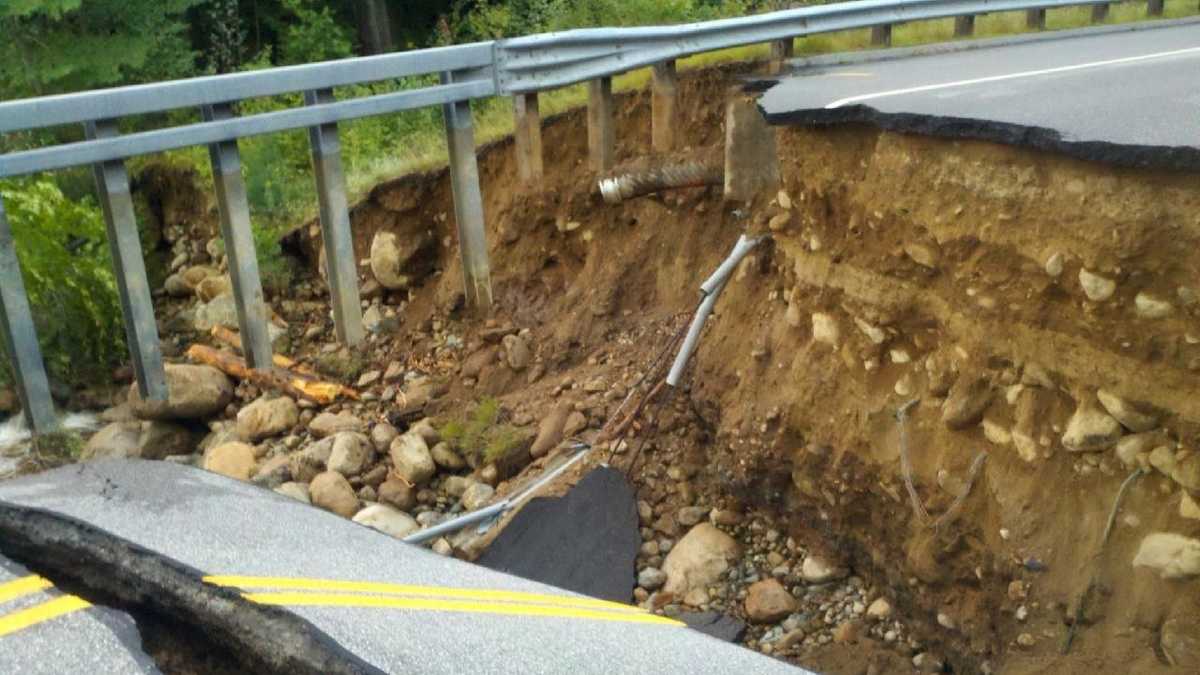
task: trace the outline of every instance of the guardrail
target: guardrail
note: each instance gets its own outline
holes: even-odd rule
[[[636,68],[653,66],[653,147],[660,152],[673,148],[676,106],[676,58],[747,44],[770,43],[772,73],[791,55],[794,37],[870,27],[875,44],[889,44],[893,24],[954,17],[959,36],[972,33],[976,14],[1027,10],[1031,27],[1041,28],[1048,8],[1094,5],[1093,19],[1103,20],[1111,3],[1094,0],[861,0],[709,22],[665,27],[583,29],[504,40],[118,88],[0,103],[0,134],[77,123],[85,126],[86,140],[0,155],[0,178],[91,164],[107,226],[128,342],[140,395],[154,401],[169,396],[124,159],[198,144],[209,147],[221,227],[247,363],[254,368],[271,368],[272,355],[237,141],[250,136],[307,127],[309,133],[330,296],[339,341],[354,346],[364,335],[337,122],[433,105],[443,106],[455,213],[468,307],[487,313],[492,301],[482,202],[469,101],[502,94],[515,96],[515,148],[521,180],[535,185],[543,174],[538,91],[588,81],[588,130],[590,166],[599,171],[611,168],[616,154],[611,77]],[[0,201],[0,332],[9,349],[18,392],[30,428],[38,434],[57,429],[56,417],[9,226]],[[336,101],[332,88],[430,73],[441,74],[438,86]],[[202,122],[124,135],[118,134],[116,121],[124,116],[199,107]],[[304,107],[240,117],[233,108],[240,100],[296,92],[304,94]],[[1162,14],[1162,0],[1149,0],[1149,14]]]

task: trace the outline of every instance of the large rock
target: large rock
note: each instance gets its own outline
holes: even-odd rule
[[[422,248],[428,244],[428,236],[407,237],[403,238],[392,232],[378,231],[372,241],[370,252],[370,267],[377,281],[384,287],[390,289],[406,289],[414,280],[412,264]]]
[[[680,598],[693,589],[701,589],[718,580],[729,567],[730,562],[740,557],[741,553],[740,547],[732,537],[708,523],[701,523],[692,528],[683,538],[678,541],[667,556],[662,569],[668,575],[664,590]]]
[[[236,305],[232,294],[224,294],[216,297],[206,303],[200,304],[194,309],[193,320],[193,328],[199,333],[208,333],[216,326],[236,327],[238,323]]]
[[[326,471],[316,476],[312,481],[309,487],[310,496],[313,504],[327,510],[347,518],[354,516],[359,506],[359,500],[350,484],[342,474],[331,471]]]
[[[1097,392],[1097,398],[1105,410],[1123,426],[1133,432],[1148,432],[1157,427],[1157,421],[1154,416],[1139,410],[1132,404],[1124,399],[1108,391],[1102,389]]]
[[[1116,419],[1085,399],[1081,403],[1069,421],[1062,439],[1062,445],[1072,452],[1088,452],[1105,450],[1114,446],[1123,433],[1121,426]]]
[[[123,458],[138,456],[139,440],[141,432],[141,424],[137,422],[116,422],[103,427],[90,438],[84,447],[80,455],[81,459],[86,461],[96,459]]]
[[[796,600],[777,579],[771,578],[754,583],[749,587],[745,602],[745,608],[747,619],[754,623],[773,623],[781,620],[796,611],[798,605]]]
[[[237,434],[246,441],[254,442],[281,434],[295,427],[299,419],[299,409],[295,401],[288,397],[267,398],[261,397],[238,412],[237,419]]]
[[[561,404],[556,407],[540,422],[537,435],[530,450],[530,454],[534,458],[541,457],[557,446],[562,440],[566,421],[571,411],[569,405]]]
[[[205,455],[203,463],[203,469],[242,481],[249,481],[254,472],[256,463],[254,447],[238,441],[217,446],[209,450]]]
[[[1158,532],[1145,536],[1133,561],[1134,567],[1146,567],[1156,570],[1163,579],[1184,579],[1200,575],[1200,540],[1173,533]]]
[[[135,384],[130,387],[129,400],[132,411],[140,420],[190,419],[204,419],[222,412],[233,398],[233,385],[225,374],[215,368],[204,365],[166,364],[165,369],[169,395],[166,402],[143,401]]]
[[[508,335],[503,338],[503,344],[505,348],[505,354],[506,362],[511,369],[518,372],[524,370],[529,364],[532,358],[532,353],[526,340],[522,337],[518,335]]]
[[[363,433],[367,430],[364,422],[350,413],[342,412],[337,414],[326,412],[321,412],[309,423],[308,429],[316,438],[322,438],[343,432],[352,432]]]
[[[352,432],[343,432],[334,436],[330,455],[327,462],[328,470],[340,473],[347,477],[357,475],[366,470],[375,457],[375,452],[368,438],[363,434]]]
[[[141,427],[139,435],[137,453],[133,456],[151,460],[160,460],[170,456],[191,454],[196,451],[196,437],[188,428],[172,422],[155,420],[141,423]]]
[[[468,487],[463,493],[461,499],[464,509],[468,511],[473,511],[484,508],[494,495],[494,488],[484,483],[475,482]]]
[[[371,430],[370,437],[373,445],[376,450],[381,453],[387,452],[391,444],[399,434],[395,427],[385,422],[381,422],[373,426]]]
[[[395,472],[406,481],[415,485],[423,485],[431,479],[436,471],[436,465],[424,440],[418,433],[405,433],[394,440],[389,450]]]
[[[942,420],[948,428],[957,430],[967,428],[980,422],[991,400],[991,387],[986,378],[963,375],[958,379],[949,391],[946,401],[943,405]]]
[[[419,529],[419,525],[416,520],[403,511],[381,504],[375,504],[365,508],[354,515],[353,521],[384,533],[396,538],[402,538]]]

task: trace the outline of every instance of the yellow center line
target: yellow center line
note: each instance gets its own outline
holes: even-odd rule
[[[64,595],[17,612],[0,617],[0,637],[57,617],[82,609],[90,607],[90,603],[76,596]]]
[[[53,587],[51,582],[37,575],[30,575],[16,580],[0,584],[0,603],[4,603],[14,599],[38,592]]]
[[[591,608],[623,613],[642,614],[647,612],[637,607],[598,599],[501,590],[459,588],[372,582],[329,580],[301,578],[217,575],[204,577],[205,582],[220,586],[244,589],[254,589],[355,592],[424,597],[539,604],[581,608]]]
[[[614,612],[572,607],[558,607],[543,605],[501,604],[497,603],[425,598],[409,598],[328,593],[280,592],[246,593],[243,597],[253,602],[269,605],[386,608],[505,615],[587,619],[633,623],[642,623],[681,626],[685,624],[668,618],[647,613]]]

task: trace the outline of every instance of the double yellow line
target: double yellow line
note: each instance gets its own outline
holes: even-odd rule
[[[680,622],[646,612],[638,607],[597,599],[513,591],[303,578],[243,576],[205,576],[204,581],[214,585],[241,589],[246,599],[260,604],[292,606],[321,606],[379,608],[518,616],[562,618],[682,626]]]
[[[62,595],[21,610],[5,614],[0,614],[0,638],[28,627],[92,606],[86,601],[74,595]],[[35,574],[0,584],[0,605],[9,601],[51,589],[54,585],[49,581]]]

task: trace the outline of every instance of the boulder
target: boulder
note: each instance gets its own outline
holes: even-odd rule
[[[295,401],[288,397],[267,398],[263,396],[239,411],[237,415],[237,433],[244,440],[254,442],[281,434],[295,427],[299,420],[299,409]]]
[[[375,452],[368,438],[364,434],[352,432],[342,432],[333,436],[331,452],[326,465],[329,471],[335,471],[348,477],[358,475],[368,468],[375,457]]]
[[[389,452],[395,472],[405,480],[414,485],[423,485],[431,479],[436,472],[436,466],[424,439],[418,434],[409,432],[397,437],[390,446]]]
[[[1114,446],[1120,438],[1123,432],[1119,422],[1103,410],[1084,399],[1068,422],[1062,441],[1063,446],[1073,452],[1088,452],[1105,450]]]
[[[419,529],[419,525],[416,520],[404,512],[383,504],[375,504],[366,507],[353,516],[353,521],[399,539]]]
[[[1185,579],[1200,575],[1200,540],[1173,533],[1158,532],[1147,535],[1142,541],[1133,562],[1134,567],[1147,567],[1157,571],[1163,579]]]
[[[168,391],[168,400],[164,402],[143,401],[135,384],[131,386],[129,394],[130,406],[135,416],[144,420],[158,420],[181,419],[198,420],[214,416],[223,411],[233,398],[233,385],[225,374],[213,367],[204,365],[166,364],[165,369]]]
[[[428,236],[402,237],[395,233],[381,230],[374,235],[370,250],[370,267],[375,278],[386,289],[406,289],[414,280],[412,265],[420,252],[428,243]]]
[[[358,511],[359,501],[352,487],[342,474],[332,471],[326,471],[316,476],[312,481],[309,487],[312,504],[347,518],[352,517]]]
[[[740,547],[732,537],[708,523],[700,523],[694,527],[681,539],[677,542],[665,559],[662,569],[668,575],[664,589],[676,597],[682,597],[695,589],[702,589],[714,582],[728,569],[730,563],[741,556]]]
[[[256,463],[254,447],[240,442],[224,443],[211,449],[204,455],[203,468],[209,471],[242,481],[249,481],[254,472]]]
[[[564,404],[559,404],[540,422],[537,435],[529,452],[533,458],[541,457],[556,447],[563,440],[563,434],[567,419],[571,412],[570,406]]]
[[[85,445],[81,453],[80,458],[85,461],[96,459],[121,458],[137,456],[142,425],[138,422],[116,422],[103,427],[91,437]]]
[[[532,354],[527,341],[522,336],[509,334],[503,338],[503,344],[505,348],[505,359],[508,366],[514,371],[519,372],[527,368],[532,359]]]
[[[341,432],[350,432],[365,433],[366,429],[364,422],[352,414],[347,412],[336,413],[322,412],[315,417],[309,424],[308,429],[316,438],[325,438]]]
[[[761,624],[778,622],[796,611],[798,604],[796,600],[777,579],[771,578],[754,583],[749,587],[744,604],[747,618],[750,622]]]

